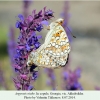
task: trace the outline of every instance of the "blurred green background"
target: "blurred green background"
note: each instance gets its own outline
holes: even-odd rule
[[[74,39],[73,40],[72,44],[71,57],[70,68],[73,69],[74,69],[79,66],[82,68],[82,75],[80,79],[80,81],[82,85],[85,90],[94,90],[95,88],[95,86],[100,86],[100,38],[100,2],[98,1],[72,1],[70,2],[69,3],[69,12],[71,15],[70,19],[69,20],[69,25],[72,29],[72,33],[78,38]],[[10,26],[14,26],[15,28],[15,22],[16,22],[18,18],[17,17],[18,14],[22,13],[23,2],[19,1],[8,1],[10,2],[4,1],[0,1],[0,69],[2,69],[4,80],[3,85],[4,85],[8,86],[5,88],[9,90],[11,90],[15,89],[12,79],[13,76],[14,78],[14,75],[10,62],[8,54],[7,47],[8,35]],[[31,14],[32,10],[35,9],[38,11],[42,9],[43,9],[43,7],[47,6],[48,9],[52,9],[54,11],[55,19],[52,20],[54,20],[60,17],[61,12],[63,12],[64,1],[34,1],[33,3],[32,1],[29,10],[29,14]],[[43,90],[50,89],[50,87],[46,86],[46,81],[47,77],[42,68],[41,69],[40,74],[41,74],[37,80],[34,84],[35,88],[38,90]],[[53,71],[55,71],[55,72],[57,84],[58,86],[58,90],[61,90],[60,86],[61,84],[61,75],[62,69],[58,69]],[[41,34],[43,34],[44,38],[43,39],[45,38],[46,32],[43,31]],[[0,89],[2,90],[6,89],[4,88],[1,84]],[[15,29],[17,35],[19,33],[18,29]]]

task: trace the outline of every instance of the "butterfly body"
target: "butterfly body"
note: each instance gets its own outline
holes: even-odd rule
[[[56,20],[57,21],[51,23],[49,27],[50,27],[50,29],[46,36],[44,44],[43,44],[35,51],[30,53],[30,55],[28,59],[28,65],[30,64],[34,64],[40,67],[53,68],[57,68],[62,67],[66,65],[66,62],[68,62],[68,59],[70,50],[70,46],[68,38],[66,33],[64,29],[60,23],[62,20],[63,22],[63,19],[60,19]]]

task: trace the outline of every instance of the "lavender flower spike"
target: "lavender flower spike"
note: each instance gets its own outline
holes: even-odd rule
[[[49,20],[53,17],[54,17],[53,15],[53,11],[51,10],[46,10],[46,8],[43,8],[45,9],[38,11],[40,12],[36,14],[36,13],[35,9],[32,13],[32,15],[30,15],[26,18],[24,18],[21,14],[18,16],[20,20],[16,22],[16,27],[20,30],[20,34],[18,40],[16,48],[16,54],[14,60],[15,58],[15,62],[14,66],[17,73],[17,77],[15,79],[14,77],[14,82],[17,89],[20,90],[32,90],[33,88],[31,84],[31,82],[36,80],[38,75],[38,72],[34,70],[37,66],[33,65],[29,68],[28,66],[27,68],[27,62],[28,56],[30,53],[32,51],[39,48],[41,44],[40,45],[39,39],[42,37],[36,35],[36,31],[41,32],[43,28],[43,26],[42,21]]]

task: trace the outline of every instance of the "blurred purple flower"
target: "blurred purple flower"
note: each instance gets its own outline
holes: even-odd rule
[[[83,89],[80,83],[79,84],[79,79],[81,75],[81,70],[82,69],[78,68],[73,71],[69,68],[71,66],[69,65],[71,61],[70,56],[69,59],[68,64],[64,67],[62,72],[63,80],[63,86],[62,86],[64,90],[82,90]],[[69,8],[69,1],[65,1],[64,3],[64,7],[63,12],[61,15],[64,19],[64,23],[63,26],[67,34],[69,41],[70,42],[72,42],[72,38],[71,33],[70,34],[71,29],[68,25],[69,17],[70,19]]]
[[[23,13],[25,17],[26,18],[28,14],[29,10],[28,12],[29,8],[29,7],[33,0],[23,0]]]
[[[68,26],[68,22],[70,17],[69,10],[69,1],[65,1],[64,4],[63,13],[61,13],[61,15],[64,19],[64,23],[63,26],[67,34],[69,41],[72,42],[72,37],[70,32],[72,29]]]
[[[38,71],[34,71],[32,76],[32,80],[36,80],[38,76]]]
[[[4,76],[4,73],[1,67],[1,62],[0,65],[0,87],[1,85],[0,89],[2,87],[6,90],[8,90],[8,86],[6,80]]]
[[[100,92],[100,87],[96,86],[95,89],[95,90],[99,90]]]
[[[52,87],[52,90],[56,90],[56,83],[55,79],[56,81],[55,75],[53,69],[51,69],[45,68],[45,72],[47,73],[48,79],[46,83],[48,83],[46,84]]]
[[[81,75],[81,70],[82,69],[78,68],[76,69],[73,71],[72,71],[69,69],[65,70],[63,73],[63,77],[65,84],[65,89],[68,90],[83,90],[83,89],[80,83],[79,84],[79,79]]]
[[[68,73],[64,72],[63,73],[64,80],[67,80],[68,76]]]
[[[15,52],[16,43],[15,39],[15,35],[14,28],[12,27],[10,27],[10,31],[8,35],[9,39],[8,37],[9,41],[8,39],[8,51],[10,58],[11,65],[13,68],[14,64],[14,59],[13,59]]]

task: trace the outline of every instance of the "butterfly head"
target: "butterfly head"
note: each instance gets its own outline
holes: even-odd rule
[[[59,25],[62,25],[64,21],[64,19],[60,18],[50,24],[49,27],[50,25],[50,29],[52,29]]]
[[[55,21],[55,22],[61,25],[63,24],[64,20],[65,19],[60,18]]]

